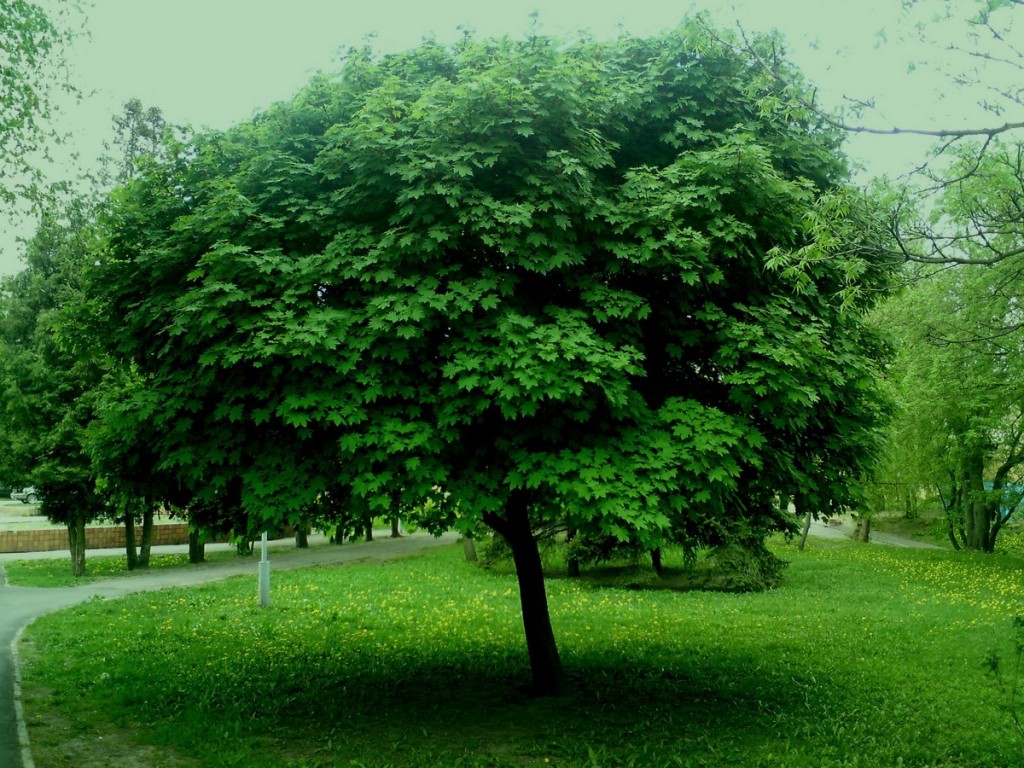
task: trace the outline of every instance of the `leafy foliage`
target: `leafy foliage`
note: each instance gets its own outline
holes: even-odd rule
[[[153,409],[164,412],[166,462],[220,485],[243,473],[247,503],[257,508],[301,472],[309,479],[304,501],[315,498],[341,462],[354,490],[379,506],[396,481],[417,498],[438,483],[456,495],[467,516],[501,509],[502,487],[563,500],[582,517],[612,521],[614,509],[629,508],[637,531],[657,531],[685,505],[718,514],[739,495],[740,475],[763,475],[765,458],[780,448],[782,435],[806,431],[818,405],[839,403],[866,336],[834,298],[844,280],[824,260],[801,272],[799,292],[790,273],[763,270],[767,250],[806,247],[812,234],[801,224],[818,191],[842,173],[831,134],[794,121],[763,118],[743,96],[743,60],[686,28],[664,38],[560,46],[548,39],[466,41],[451,51],[433,43],[377,61],[368,51],[353,52],[339,81],[317,80],[299,97],[228,133],[203,135],[123,191],[108,225],[110,257],[97,277],[125,331],[120,351],[159,376]]]
[[[953,546],[992,551],[999,531],[1018,505],[1020,495],[1010,492],[1021,482],[1024,454],[1022,450],[1020,366],[1023,358],[1018,333],[1006,327],[1016,313],[1018,274],[1012,263],[1002,263],[988,270],[962,266],[928,277],[879,310],[877,322],[889,328],[897,340],[898,355],[890,372],[899,407],[890,437],[891,446],[878,478],[886,482],[905,484],[916,494],[938,494],[947,514]]]
[[[106,223],[107,251],[94,283],[107,305],[116,354],[140,367],[161,466],[214,496],[239,482],[244,509],[266,518],[294,517],[338,486],[373,510],[417,506],[442,492],[452,499],[434,525],[491,526],[537,563],[531,529],[554,521],[652,547],[671,539],[689,546],[738,538],[757,540],[789,525],[777,498],[801,493],[821,509],[849,504],[882,408],[873,378],[882,349],[859,316],[876,294],[847,290],[858,281],[884,288],[886,270],[867,231],[854,269],[842,253],[787,260],[823,240],[813,212],[828,193],[842,194],[838,136],[808,112],[774,109],[750,90],[760,83],[750,61],[691,24],[657,38],[563,44],[541,36],[462,42],[450,49],[433,42],[390,57],[352,50],[338,79],[318,78],[293,100],[225,133],[208,133],[174,146],[118,192]]]
[[[893,330],[900,351],[892,374],[900,405],[886,480],[938,492],[950,518],[950,537],[955,545],[991,551],[1000,529],[1020,500],[1009,500],[1009,492],[1024,479],[1021,422],[1023,395],[1020,384],[1022,358],[1020,302],[1024,288],[1019,254],[1024,244],[1019,228],[1024,172],[1024,146],[992,141],[982,154],[979,146],[962,146],[952,171],[959,180],[941,190],[929,215],[933,226],[959,233],[950,245],[967,263],[907,270],[907,276],[918,282],[880,311],[877,321]],[[970,262],[989,262],[985,267]]]
[[[72,325],[73,308],[82,305],[82,274],[94,235],[91,204],[81,197],[72,197],[46,211],[36,234],[27,244],[25,271],[4,280],[0,289],[0,346],[5,364],[0,372],[0,426],[0,472],[37,487],[42,498],[42,512],[52,521],[67,524],[70,533],[73,569],[78,574],[84,572],[84,523],[103,512],[103,502],[96,493],[91,463],[84,449],[85,431],[95,412],[95,390],[105,374],[105,360]]]

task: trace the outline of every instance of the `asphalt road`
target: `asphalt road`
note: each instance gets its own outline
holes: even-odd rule
[[[936,545],[926,542],[917,541],[896,535],[882,532],[870,531],[870,543],[907,548],[942,549]],[[817,537],[828,538],[850,539],[853,532],[853,525],[849,522],[844,520],[841,525],[835,526],[819,521],[812,522],[809,534]]]
[[[5,555],[0,558],[0,768],[32,768],[31,755],[19,742],[19,719],[16,713],[14,643],[20,629],[36,617],[80,603],[95,597],[114,598],[137,592],[197,584],[248,574],[253,578],[254,599],[257,592],[258,557],[234,560],[149,572],[142,571],[120,578],[65,588],[26,588],[7,585],[2,577],[2,561],[32,557],[69,557],[66,552]],[[305,550],[273,548],[269,555],[272,571],[288,570],[315,566],[390,559],[417,553],[429,548],[455,542],[456,534],[447,534],[436,538],[424,533],[410,534],[398,539],[391,539],[387,531],[373,542],[317,547]],[[187,547],[153,547],[154,554],[187,550]],[[101,555],[103,551],[88,551],[87,557]],[[113,550],[117,554],[123,554],[123,550]]]

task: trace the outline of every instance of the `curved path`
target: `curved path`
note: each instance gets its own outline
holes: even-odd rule
[[[5,585],[0,562],[0,765],[4,768],[34,768],[15,697],[16,657],[13,645],[20,630],[36,617],[83,602],[94,597],[114,598],[137,592],[204,583],[244,574],[252,575],[255,602],[257,586],[258,557],[234,560],[148,572],[141,571],[120,578],[63,588],[28,588]],[[320,547],[305,550],[272,548],[269,556],[272,571],[397,558],[456,541],[456,534],[446,534],[440,537],[417,533],[394,539],[383,537],[372,542]],[[154,554],[181,550],[176,548],[153,547]],[[6,555],[2,559],[25,559],[31,554]],[[55,555],[40,553],[37,557],[51,557]],[[67,558],[67,552],[56,555]]]
[[[894,534],[879,532],[872,530],[870,534],[870,543],[881,544],[905,548],[928,549],[942,549],[942,547],[931,543],[914,540]],[[829,525],[822,521],[813,521],[809,531],[810,535],[825,538],[832,538],[851,539],[853,532],[853,525],[844,519],[840,526]]]

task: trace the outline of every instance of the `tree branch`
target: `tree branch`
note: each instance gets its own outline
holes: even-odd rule
[[[980,136],[993,137],[1013,130],[1024,129],[1024,121],[1009,121],[1001,125],[961,129],[901,127],[878,128],[870,126],[853,124],[835,117],[823,110],[801,93],[795,91],[790,81],[753,46],[742,25],[736,24],[743,42],[742,51],[752,58],[774,81],[788,92],[800,105],[813,112],[827,124],[850,133],[881,135],[916,135],[955,139]],[[736,51],[737,47],[717,35],[708,27],[708,33],[719,43]]]

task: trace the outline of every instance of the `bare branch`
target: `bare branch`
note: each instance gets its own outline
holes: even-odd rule
[[[832,126],[850,133],[880,135],[916,135],[955,139],[984,136],[990,139],[1001,134],[1020,129],[1024,129],[1024,121],[1007,122],[998,126],[957,129],[942,128],[936,129],[931,129],[904,127],[881,128],[863,125],[856,125],[834,118],[820,110],[801,96],[794,96],[801,105],[816,112],[821,119]]]
[[[994,63],[1001,63],[1018,69],[1024,67],[1024,62],[997,56],[987,52],[967,49],[957,45],[949,44],[946,50],[963,54],[970,57],[982,59]],[[1024,59],[1020,52],[1014,51],[1019,59]]]
[[[954,139],[985,136],[989,138],[1012,131],[1024,129],[1024,121],[1007,121],[1001,125],[987,126],[960,129],[944,128],[935,129],[897,126],[885,128],[850,123],[831,115],[815,104],[813,99],[795,91],[787,78],[768,60],[757,50],[741,25],[736,25],[743,43],[742,50],[749,56],[779,85],[786,90],[795,101],[808,110],[813,112],[828,125],[855,134],[890,135],[915,135]],[[718,43],[736,50],[736,46],[716,34],[709,27],[708,32]],[[778,57],[773,45],[773,59]]]

